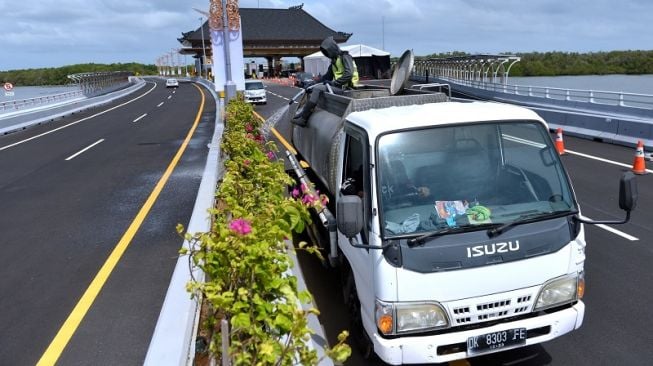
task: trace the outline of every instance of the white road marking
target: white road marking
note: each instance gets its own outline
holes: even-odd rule
[[[610,164],[628,168],[632,168],[632,164],[626,164],[606,159],[586,154],[569,150],[565,149],[565,152],[574,155],[603,162]],[[653,170],[647,169],[646,168],[646,172],[653,173]]]
[[[640,240],[638,238],[613,228],[603,224],[597,224],[596,226],[626,239],[630,241],[636,241]]]
[[[626,239],[630,241],[636,241],[640,240],[638,238],[606,225],[602,224],[595,224],[597,225],[592,225],[598,227],[614,234]],[[583,215],[579,216],[583,219],[590,220],[594,220]]]
[[[144,114],[140,116],[134,120],[133,121],[134,123],[137,122],[143,118],[147,116],[147,113],[144,113]]]
[[[65,159],[67,161],[69,161],[88,150],[104,141],[104,139],[101,139],[83,149],[76,153],[72,155]]]
[[[82,122],[95,117],[106,113],[128,104],[143,97],[148,94],[158,86],[155,82],[154,85],[150,90],[143,94],[133,99],[119,105],[113,107],[106,110],[84,118],[54,129],[26,139],[1,147],[0,146],[0,151],[2,151],[16,146],[35,139],[52,133],[63,129]]]
[[[292,99],[288,98],[287,98],[281,95],[271,92],[268,92],[271,94],[282,99],[287,100],[285,101],[289,101]],[[296,103],[295,101],[294,103]]]
[[[169,98],[166,99],[171,99],[172,96],[171,95],[167,97]]]
[[[163,105],[165,103],[163,102],[160,103],[156,106],[159,107]]]

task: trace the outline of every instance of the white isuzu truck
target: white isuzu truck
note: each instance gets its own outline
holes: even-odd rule
[[[375,353],[383,361],[392,365],[446,362],[548,341],[579,328],[583,321],[585,242],[583,223],[595,223],[583,218],[567,175],[552,142],[546,122],[535,113],[524,108],[497,103],[452,101],[447,95],[427,90],[424,86],[403,87],[413,60],[408,52],[400,60],[389,89],[364,87],[338,95],[326,92],[305,126],[293,126],[292,139],[299,156],[288,153],[297,180],[328,194],[331,202],[316,214],[310,234],[325,251],[332,265],[341,267],[343,292],[352,320],[352,334],[366,356]],[[632,174],[621,178],[619,206],[627,212],[626,222],[636,202],[637,190]]]

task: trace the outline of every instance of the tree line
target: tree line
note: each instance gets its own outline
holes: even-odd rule
[[[573,75],[595,75],[618,74],[653,74],[653,51],[633,50],[626,51],[594,52],[588,53],[566,52],[545,52],[515,53],[514,55],[521,57],[521,61],[515,64],[510,71],[510,76],[550,76]],[[454,52],[433,54],[416,58],[421,59],[464,56],[471,55],[465,52],[455,51]],[[514,54],[512,53],[500,53],[504,54]]]
[[[93,72],[124,71],[128,71],[134,73],[134,75],[154,75],[158,73],[156,66],[137,63],[121,63],[103,64],[88,63],[84,64],[77,64],[54,68],[42,68],[0,71],[0,82],[10,82],[15,85],[22,86],[66,85],[72,82],[67,76],[71,74]]]

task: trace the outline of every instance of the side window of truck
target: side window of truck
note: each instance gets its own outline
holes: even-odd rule
[[[362,143],[354,137],[347,135],[345,145],[343,177],[343,194],[352,195],[358,195],[362,198],[364,197],[363,156]]]
[[[347,134],[345,142],[344,161],[342,181],[341,192],[346,195],[358,195],[363,201],[364,216],[370,217],[367,214],[370,208],[369,171],[368,164],[366,164],[365,141],[363,138],[355,135]],[[367,228],[363,232],[364,240],[367,240],[366,235]]]

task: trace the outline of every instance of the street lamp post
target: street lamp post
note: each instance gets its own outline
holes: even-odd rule
[[[203,27],[203,18],[201,17],[199,18],[200,22],[200,24],[202,43],[203,59],[201,63],[201,68],[200,77],[206,68],[205,66],[206,58],[206,52],[204,36]],[[208,71],[206,77],[208,80]]]

